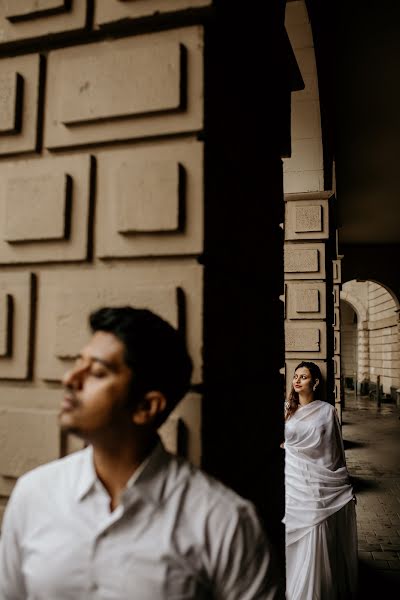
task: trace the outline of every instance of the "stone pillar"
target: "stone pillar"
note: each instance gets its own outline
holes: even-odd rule
[[[285,321],[286,395],[290,390],[294,368],[301,360],[311,360],[319,365],[327,384],[323,399],[335,403],[335,386],[340,379],[339,294],[336,287],[340,285],[340,263],[337,259],[335,242],[336,236],[331,217],[332,204],[334,197],[331,192],[313,192],[315,193],[285,194],[286,210],[285,215]],[[340,402],[340,388],[337,393]]]

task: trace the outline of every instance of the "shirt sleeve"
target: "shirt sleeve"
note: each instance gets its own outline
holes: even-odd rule
[[[212,559],[212,577],[213,597],[217,600],[284,600],[283,586],[271,546],[267,540],[253,506],[249,503],[238,508],[235,514],[229,515],[214,514],[211,520],[219,518],[219,523],[213,522],[211,534],[213,541],[214,548]]]
[[[0,544],[0,596],[1,600],[25,600],[27,596],[22,571],[22,560],[18,524],[21,524],[23,517],[23,511],[19,509],[20,499],[20,485],[17,483],[9,500],[5,511],[1,529]]]

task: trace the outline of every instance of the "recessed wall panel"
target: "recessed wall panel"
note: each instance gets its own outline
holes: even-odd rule
[[[0,274],[0,307],[2,323],[0,327],[0,379],[25,379],[30,375],[31,352],[31,324],[35,285],[34,274],[23,272],[16,273],[8,272]]]
[[[325,266],[325,247],[323,243],[285,243],[284,250],[284,260],[285,280],[300,279],[324,279],[326,271]]]
[[[290,281],[286,281],[286,287],[287,291],[286,296],[287,307],[286,312],[286,318],[291,319],[323,319],[326,315],[326,286],[324,282],[318,282],[308,281],[304,282]]]
[[[0,264],[78,261],[86,260],[89,251],[88,244],[88,231],[94,162],[89,155],[77,155],[57,158],[50,158],[0,164],[0,254]]]
[[[10,58],[1,58],[0,63],[0,155],[23,153],[37,150],[38,140],[38,124],[40,89],[40,56],[35,54]]]
[[[49,53],[46,104],[45,146],[52,149],[109,141],[143,138],[150,136],[200,130],[203,125],[203,74],[202,29],[198,27],[184,28],[57,50]]]
[[[286,321],[285,326],[285,351],[287,357],[294,356],[307,356],[310,358],[326,358],[326,323],[318,321]]]
[[[126,150],[100,153],[98,157],[98,193],[96,239],[96,253],[102,258],[165,255],[203,252],[203,145],[197,141],[183,142],[177,141],[136,147]]]
[[[77,32],[86,28],[88,4],[87,0],[1,0],[0,5],[0,45],[11,46],[16,42],[21,43],[41,38],[69,32]]]

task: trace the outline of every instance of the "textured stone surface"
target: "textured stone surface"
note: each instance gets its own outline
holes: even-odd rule
[[[22,114],[23,82],[22,76],[16,72],[11,72],[0,75],[0,135],[10,134],[14,134],[18,132],[20,127]]]
[[[39,80],[40,60],[39,55],[32,54],[25,56],[19,56],[11,58],[2,58],[0,62],[0,107],[1,111],[0,122],[1,143],[0,148],[0,155],[14,154],[37,150],[37,136],[39,105]],[[1,24],[0,26],[0,41],[1,39]]]
[[[49,148],[58,148],[111,140],[112,141],[202,129],[203,121],[203,84],[202,29],[198,27],[190,27],[179,29],[57,50],[48,55],[48,84],[46,92],[46,113],[45,145]]]
[[[69,156],[0,164],[0,211],[6,216],[5,225],[0,233],[0,264],[26,263],[85,260],[88,254],[88,224],[90,208],[92,158],[87,155]]]
[[[71,180],[68,174],[61,173],[57,175],[48,174],[39,176],[11,178],[7,180],[5,199],[6,203],[5,233],[4,238],[6,242],[53,240],[65,239],[66,235],[66,223],[70,216],[67,210],[67,204],[70,199],[71,189]]]
[[[30,373],[31,347],[31,326],[33,295],[35,283],[33,275],[27,272],[11,273],[2,272],[0,275],[0,296],[4,301],[9,295],[12,299],[13,311],[12,326],[7,333],[7,344],[11,343],[10,351],[0,356],[0,379],[26,379]]]
[[[310,243],[295,244],[285,243],[284,254],[284,261],[285,279],[325,279],[325,248],[324,244]]]
[[[174,141],[129,148],[128,150],[98,153],[98,192],[96,242],[96,254],[104,259],[120,256],[144,256],[192,253],[200,253],[203,248],[203,145],[195,141]]]
[[[159,161],[154,160],[143,164],[127,163],[120,165],[116,172],[114,184],[116,193],[116,224],[118,233],[140,233],[177,231],[179,227],[179,194],[180,188],[183,184],[183,172],[180,176],[181,165],[175,161],[171,160]]]
[[[325,192],[318,194],[285,194],[285,240],[315,240],[319,239],[324,240],[329,238],[329,224],[328,197],[330,193]]]
[[[1,0],[0,5],[0,44],[11,45],[15,42],[22,42],[47,36],[69,32],[83,30],[86,24],[87,0],[74,0],[70,2],[63,0]]]
[[[326,326],[325,322],[319,321],[305,321],[287,321],[285,324],[285,334],[286,354],[288,357],[297,356],[306,360],[306,357],[313,358],[326,358]]]
[[[325,318],[326,312],[326,300],[325,283],[321,282],[305,281],[306,282],[286,281],[287,293],[287,298],[286,319],[321,319]]]

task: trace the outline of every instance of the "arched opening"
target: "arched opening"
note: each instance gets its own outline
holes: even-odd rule
[[[352,280],[343,284],[341,295],[342,329],[342,365],[344,376],[345,389],[349,390],[354,389],[357,394],[376,397],[379,389],[379,400],[396,403],[397,391],[400,387],[400,346],[399,323],[399,301],[393,293],[378,282],[369,280],[363,281]]]

